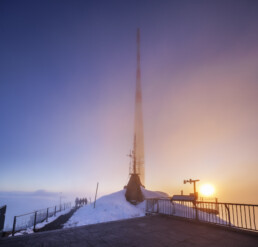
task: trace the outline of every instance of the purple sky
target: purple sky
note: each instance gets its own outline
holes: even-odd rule
[[[258,183],[254,174],[258,173],[258,71],[258,1],[0,1],[0,190],[31,190],[44,189],[53,191],[89,193],[94,190],[96,182],[100,181],[100,190],[104,193],[120,189],[128,182],[129,159],[126,155],[133,146],[134,97],[136,68],[136,28],[141,27],[141,57],[145,138],[146,184],[148,189],[163,190],[172,194],[188,188],[181,180],[193,177],[215,185],[219,198],[235,200],[239,191],[247,194],[246,199],[258,198]],[[240,187],[239,178],[243,181]]]

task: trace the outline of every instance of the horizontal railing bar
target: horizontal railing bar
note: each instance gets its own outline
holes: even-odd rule
[[[36,214],[34,213],[37,212],[44,211],[48,209],[57,207],[57,209],[60,208],[60,205],[55,205],[57,206],[53,206],[46,208],[37,210],[27,213],[21,215],[17,215],[16,217],[20,217],[32,214]],[[65,203],[63,204],[62,205],[62,206],[68,204],[66,205],[70,205],[70,203]]]
[[[233,203],[223,202],[219,202],[203,201],[196,201],[196,203],[203,203],[218,204],[225,204],[232,205],[247,206],[258,206],[258,204],[253,204],[237,203]],[[166,200],[177,201],[181,202],[186,201],[191,202],[194,200],[180,200],[176,199],[174,200],[170,198],[148,198],[145,200]]]
[[[171,200],[171,198],[146,198],[146,213],[156,213],[164,215],[171,215],[175,216],[207,223],[211,224],[224,226],[230,228],[245,230],[251,232],[258,232],[258,230],[256,227],[256,220],[258,219],[255,212],[258,212],[258,204],[227,203],[223,202],[199,201],[189,200]]]
[[[196,201],[196,203],[204,203],[217,204],[221,204],[234,205],[249,206],[254,206],[258,207],[258,204],[244,204],[234,203],[220,202],[208,202],[200,201]]]

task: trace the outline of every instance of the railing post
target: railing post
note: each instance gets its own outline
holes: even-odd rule
[[[36,221],[37,215],[37,211],[35,211],[34,222],[33,232],[34,230],[35,232],[36,226]]]
[[[13,237],[15,233],[16,221],[16,216],[14,216],[13,227],[12,231],[12,235]]]
[[[48,214],[49,208],[47,208],[47,209],[46,222],[48,222]]]
[[[215,198],[215,204],[216,202],[215,207],[215,209],[218,213],[219,211],[218,198]]]
[[[197,205],[196,201],[193,202],[195,209],[196,214],[195,217],[196,215],[196,220],[199,221],[198,212]]]
[[[55,208],[54,216],[56,216],[56,205]]]
[[[172,215],[176,214],[175,213],[175,206],[173,201],[171,201],[172,209]]]
[[[227,209],[229,221],[228,225],[231,226],[230,212],[229,208],[227,204],[225,204],[225,208]]]

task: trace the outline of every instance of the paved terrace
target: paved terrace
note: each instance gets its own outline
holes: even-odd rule
[[[5,238],[0,240],[0,246],[28,246],[32,247],[37,246],[43,247],[58,246],[68,247],[83,246],[107,247],[126,246],[173,246],[181,247],[182,246],[200,246],[198,247],[227,246],[241,247],[246,246],[258,246],[258,236],[236,232],[204,224],[195,223],[166,216],[147,216],[149,217],[136,218],[127,220],[105,223],[65,229],[55,230],[47,232],[41,232],[29,235]]]

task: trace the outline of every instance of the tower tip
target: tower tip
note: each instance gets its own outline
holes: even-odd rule
[[[140,28],[137,28],[137,44],[139,44],[140,40]]]

